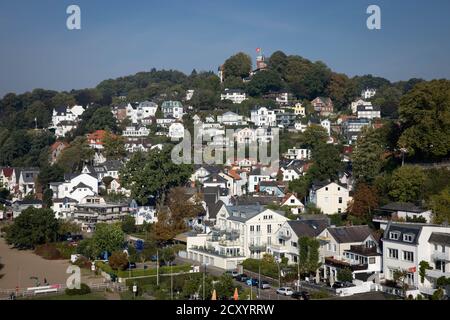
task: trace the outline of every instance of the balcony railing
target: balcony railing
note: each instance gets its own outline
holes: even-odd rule
[[[249,247],[250,250],[253,251],[265,251],[267,247],[264,243],[264,245],[258,244],[250,244]]]
[[[281,232],[278,234],[279,238],[280,238],[284,240],[289,240],[291,238],[291,234],[289,233],[290,234],[283,232]]]
[[[444,272],[440,270],[432,269],[434,270],[426,270],[426,276],[430,277],[431,278],[437,279],[441,277],[443,277],[450,278],[450,273],[448,272]]]
[[[437,260],[450,261],[450,251],[448,252],[437,251],[433,251],[432,254],[432,258],[433,260]]]

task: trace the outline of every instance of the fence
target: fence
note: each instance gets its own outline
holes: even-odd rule
[[[27,298],[39,296],[48,296],[53,295],[64,294],[67,287],[66,285],[61,285],[57,285],[47,286],[28,288],[10,289],[0,289],[0,300],[8,300],[12,294],[17,298]],[[121,292],[129,290],[125,285],[118,283],[89,283],[88,285],[93,292],[97,292],[109,290]]]

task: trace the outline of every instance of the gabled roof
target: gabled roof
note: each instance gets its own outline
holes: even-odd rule
[[[329,227],[327,230],[335,240],[339,243],[354,243],[363,241],[369,237],[372,233],[371,229],[366,225],[356,226],[332,227]]]
[[[444,246],[450,246],[450,233],[439,233],[433,232],[430,237],[429,240],[430,243],[443,245]]]
[[[8,178],[11,177],[14,171],[14,168],[6,167],[8,168],[2,168],[2,172],[4,176]]]
[[[287,222],[296,235],[300,238],[303,237],[311,237],[313,238],[318,236],[322,231],[328,227],[328,225],[327,221],[323,220],[300,220],[292,221],[292,220]]]
[[[92,188],[89,186],[81,182],[79,184],[74,187],[73,187],[71,192],[75,191],[76,189],[83,188],[87,188],[91,190],[92,192]]]
[[[78,203],[78,201],[69,197],[66,197],[62,198],[52,199],[52,202],[55,203]]]
[[[258,204],[254,205],[247,205],[227,206],[226,208],[229,214],[229,220],[244,222],[254,217],[260,213],[265,209]]]

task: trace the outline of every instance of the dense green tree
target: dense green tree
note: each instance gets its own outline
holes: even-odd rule
[[[322,144],[313,149],[312,157],[314,162],[309,171],[309,173],[313,180],[318,180],[325,181],[330,180],[332,181],[338,179],[339,173],[343,168],[343,164],[341,160],[340,150],[335,145],[329,144]]]
[[[115,224],[97,223],[95,232],[92,238],[97,252],[100,253],[106,251],[110,253],[117,251],[122,249],[125,241],[125,236],[121,228],[120,224]]]
[[[98,130],[105,130],[110,131],[114,133],[118,133],[118,127],[117,122],[112,113],[110,107],[102,107],[96,109],[93,113],[91,117],[86,121],[85,127],[88,132],[92,132]],[[84,113],[83,116],[84,119]]]
[[[7,229],[6,235],[6,239],[8,243],[22,249],[29,249],[33,248],[37,245],[56,241],[58,236],[58,223],[52,210],[46,209],[39,209],[32,207],[26,209],[15,219],[13,224]]]
[[[447,187],[438,194],[431,197],[430,206],[433,212],[433,222],[439,224],[446,222],[450,222],[450,187]]]
[[[63,150],[61,155],[57,161],[58,166],[62,167],[65,173],[68,173],[80,171],[85,163],[91,161],[94,155],[94,152],[92,148],[90,148],[85,137],[81,136],[75,139],[70,145],[70,146]]]
[[[257,97],[270,92],[277,92],[283,88],[283,84],[280,75],[273,71],[269,70],[264,72],[260,72],[253,76],[251,80],[247,86],[247,91],[251,96],[255,96]]]
[[[103,141],[104,145],[104,151],[103,149],[104,154],[107,159],[112,160],[123,159],[127,154],[127,152],[125,148],[125,141],[123,137],[115,135],[109,132],[108,131]]]
[[[235,77],[244,78],[248,77],[252,68],[252,62],[250,56],[241,52],[234,55],[226,60],[223,66],[224,76],[226,78],[231,77]]]
[[[286,69],[288,64],[288,58],[286,54],[284,52],[280,51],[275,51],[270,57],[268,61],[268,65],[270,69],[276,72],[277,72],[283,79],[286,73]]]
[[[386,146],[382,138],[381,131],[370,127],[365,127],[358,139],[352,155],[353,175],[357,183],[372,183],[383,167],[385,150]]]
[[[144,204],[148,201],[149,197],[154,196],[163,202],[165,193],[171,188],[185,184],[188,180],[192,173],[193,169],[191,165],[175,165],[171,159],[171,149],[167,147],[162,150],[156,149],[152,150],[147,153],[135,153],[121,170],[119,174],[123,186],[131,191],[133,198]]]
[[[136,222],[134,217],[129,215],[127,215],[121,223],[121,227],[123,232],[126,234],[131,234],[136,232]]]
[[[421,199],[423,188],[426,178],[425,174],[421,168],[417,166],[406,165],[395,170],[393,173],[389,186],[389,194],[395,201],[406,202],[415,202]]]
[[[64,107],[68,106],[70,107],[76,105],[76,101],[73,95],[63,92],[59,93],[57,93],[51,100],[51,105],[55,108],[60,107]]]
[[[432,80],[434,81],[420,83],[417,85],[401,99],[399,111],[403,131],[399,141],[399,145],[408,149],[410,154],[418,154],[427,157],[444,157],[448,155],[450,151],[450,80]]]

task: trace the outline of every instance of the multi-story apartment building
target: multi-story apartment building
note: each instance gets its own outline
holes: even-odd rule
[[[274,127],[277,125],[277,121],[276,112],[265,107],[262,107],[251,111],[251,122],[255,124],[255,126],[262,127]]]
[[[263,255],[275,239],[275,233],[288,219],[280,212],[274,211],[269,209],[265,209],[259,205],[247,205],[243,206],[222,206],[216,217],[216,223],[211,233],[188,237],[187,242],[187,249],[188,257],[191,259],[228,270],[237,268],[238,264],[247,258],[262,258]]]
[[[223,93],[221,95],[221,100],[229,100],[233,102],[235,104],[240,104],[244,101],[247,100],[247,96],[245,92],[243,90],[237,89],[225,89]]]
[[[182,120],[184,113],[184,108],[181,102],[179,101],[164,101],[161,107],[161,109],[165,118],[170,117],[172,117],[178,120]]]
[[[368,119],[372,120],[373,119],[377,119],[381,118],[381,111],[380,107],[376,106],[368,105],[359,105],[361,106],[357,106],[357,115],[358,119]]]

